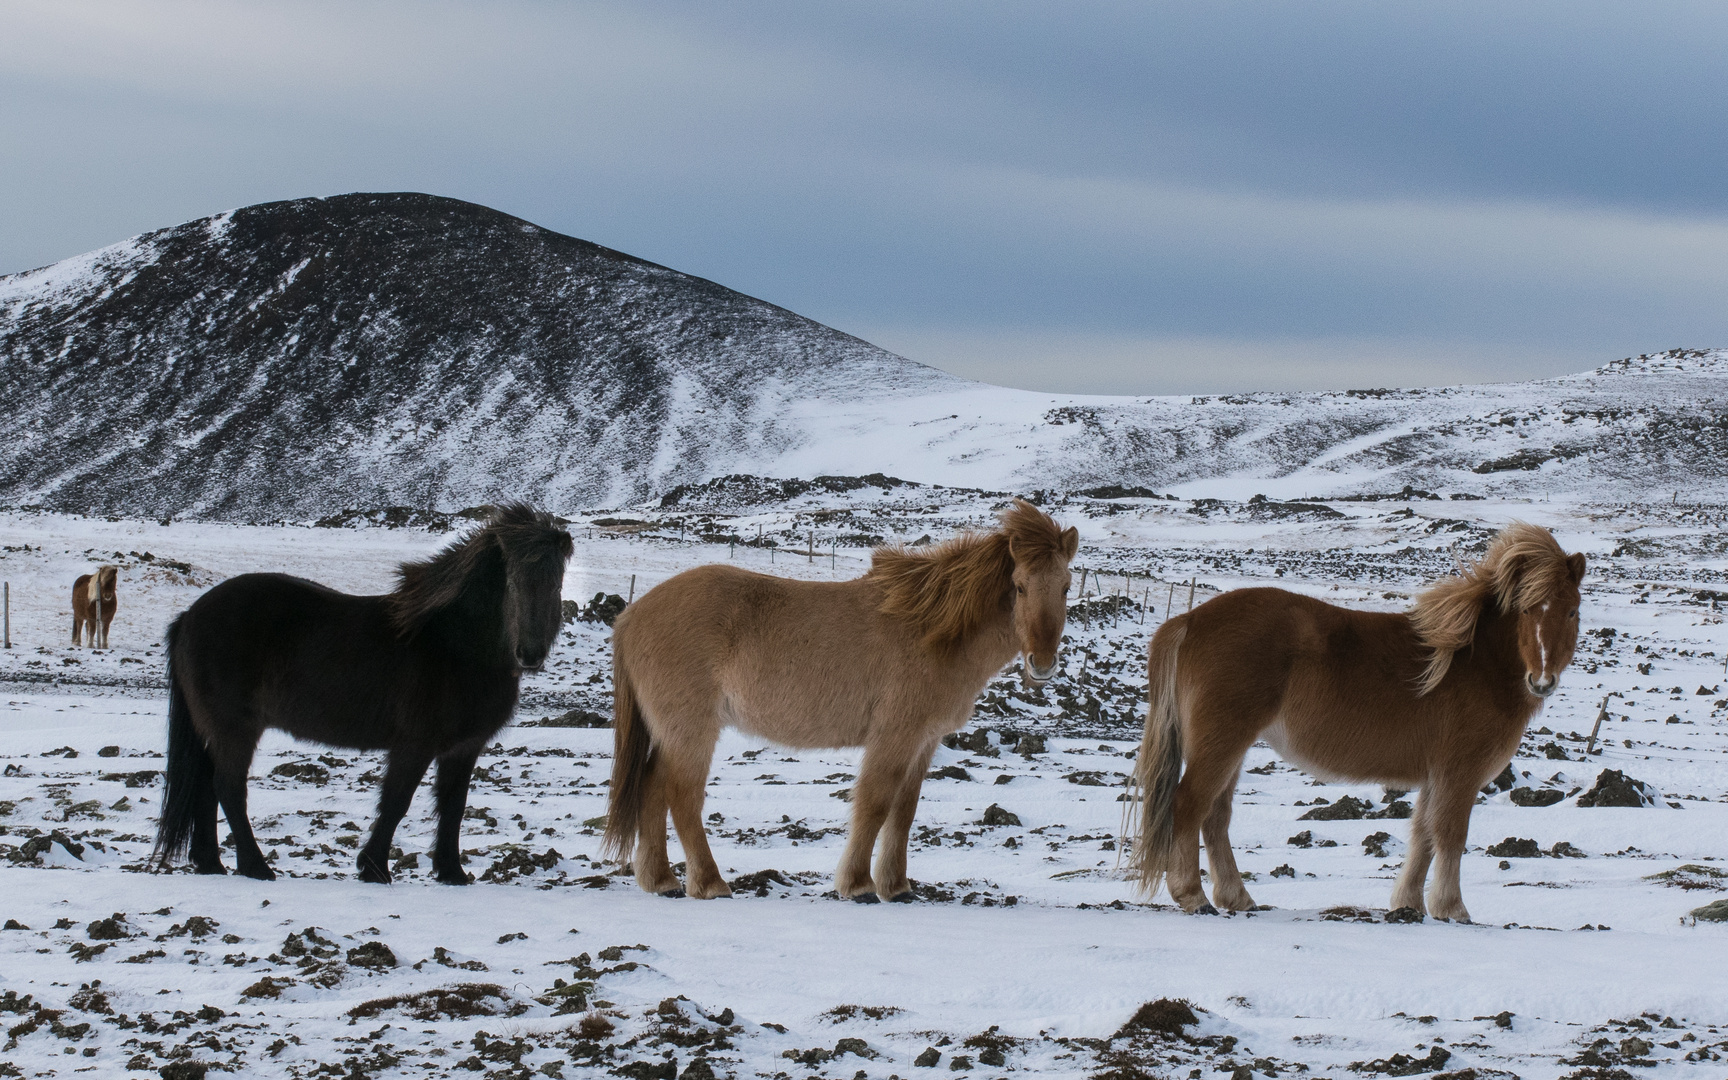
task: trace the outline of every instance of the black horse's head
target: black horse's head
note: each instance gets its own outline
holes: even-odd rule
[[[562,585],[567,562],[573,553],[573,539],[549,514],[537,512],[524,503],[510,503],[496,508],[484,531],[495,536],[505,562],[504,628],[516,665],[527,672],[541,669],[562,625]]]
[[[426,561],[402,564],[400,571],[401,584],[391,598],[394,621],[402,635],[412,636],[436,619],[448,628],[445,632],[465,636],[476,626],[494,626],[496,637],[478,646],[522,671],[540,670],[561,628],[561,594],[565,565],[573,553],[573,538],[549,515],[517,501],[493,507],[486,524]]]

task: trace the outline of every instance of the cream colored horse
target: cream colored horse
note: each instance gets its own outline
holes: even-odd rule
[[[984,685],[1019,653],[1028,679],[1041,683],[1056,673],[1077,533],[1018,499],[991,534],[968,534],[926,549],[878,548],[865,576],[845,582],[808,582],[772,577],[724,565],[708,565],[679,574],[649,592],[619,616],[614,629],[615,756],[604,850],[621,861],[633,858],[638,885],[649,892],[705,898],[731,895],[709,849],[702,819],[707,773],[721,728],[729,726],[795,748],[865,747],[853,794],[850,838],[835,879],[842,898],[910,900],[906,845],[926,771],[939,738],[964,726]],[[666,855],[668,809],[686,854],[688,882],[682,892]],[[872,875],[871,858],[880,834],[881,850]]]

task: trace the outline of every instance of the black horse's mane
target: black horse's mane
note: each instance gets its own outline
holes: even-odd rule
[[[457,601],[486,556],[497,550],[506,562],[547,558],[567,558],[573,546],[570,535],[560,528],[551,514],[536,511],[526,503],[514,501],[493,506],[487,522],[426,560],[401,563],[398,569],[398,587],[386,599],[394,624],[405,637],[413,634],[438,612]]]

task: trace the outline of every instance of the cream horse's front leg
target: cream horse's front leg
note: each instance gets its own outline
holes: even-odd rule
[[[878,837],[905,785],[903,779],[913,764],[914,755],[904,748],[874,743],[866,748],[858,779],[852,790],[852,818],[848,842],[836,875],[836,890],[843,899],[876,894],[876,884],[871,873],[871,856]],[[902,844],[900,858],[903,875],[905,852]],[[933,747],[921,757],[926,763]],[[923,772],[921,768],[916,775],[921,783]]]
[[[904,771],[900,786],[893,799],[887,819],[878,837],[879,848],[874,875],[874,884],[878,898],[891,901],[911,899],[911,885],[908,873],[908,854],[909,834],[916,812],[922,787],[936,743],[932,741],[924,750],[914,756]]]

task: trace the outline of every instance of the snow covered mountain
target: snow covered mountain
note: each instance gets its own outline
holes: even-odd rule
[[[1728,352],[1684,350],[1620,361],[1581,375],[1529,383],[1405,390],[1139,398],[1039,394],[962,381],[738,292],[471,204],[420,194],[363,194],[260,205],[152,233],[0,283],[0,502],[94,513],[252,520],[315,518],[344,508],[402,505],[451,509],[518,495],[564,510],[634,502],[722,475],[798,477],[884,473],[910,480],[1000,490],[1135,486],[1199,496],[1344,496],[1400,491],[1527,497],[1577,490],[1605,500],[1647,499],[1653,491],[1721,501],[1728,493]]]

